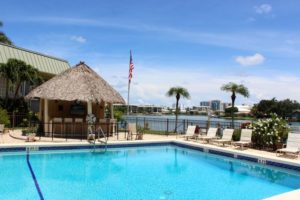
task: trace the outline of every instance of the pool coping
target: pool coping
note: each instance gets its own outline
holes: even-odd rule
[[[136,147],[143,146],[152,146],[173,145],[177,146],[196,150],[207,153],[223,156],[240,160],[244,160],[269,166],[273,166],[300,172],[300,162],[296,160],[288,159],[284,158],[265,155],[259,155],[258,153],[250,152],[243,151],[234,149],[230,149],[222,147],[187,141],[182,141],[171,139],[169,140],[153,140],[125,141],[110,141],[107,145],[108,148]],[[69,142],[67,143],[39,143],[17,144],[0,144],[0,156],[2,152],[17,152],[36,151],[59,150],[91,149],[95,146],[87,142]],[[95,148],[98,149],[104,149],[105,145],[100,143],[96,143]]]
[[[276,157],[269,155],[261,155],[257,153],[225,148],[224,147],[216,146],[200,143],[188,141],[181,141],[173,139],[168,140],[142,140],[136,141],[110,141],[107,145],[108,148],[135,147],[149,146],[153,146],[174,145],[180,147],[197,150],[203,152],[235,159],[248,161],[254,163],[259,163],[268,166],[273,166],[294,171],[298,173],[300,172],[300,162],[296,160],[289,159],[280,157]],[[0,157],[1,153],[12,152],[22,152],[56,150],[67,150],[94,149],[94,145],[86,142],[70,142],[66,143],[38,143],[16,144],[0,144]],[[300,194],[300,190],[292,190],[294,191],[273,196],[264,200],[283,200],[288,198],[286,197],[296,197]],[[97,142],[95,146],[96,149],[104,149],[106,145]]]
[[[300,189],[295,189],[297,190],[293,190],[289,192],[284,193],[277,195],[267,198],[263,199],[266,200],[288,200],[286,199],[290,200],[294,200],[292,199],[296,200],[299,199],[300,193]]]

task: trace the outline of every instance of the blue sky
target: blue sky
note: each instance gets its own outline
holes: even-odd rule
[[[14,41],[16,45],[66,59],[73,65],[83,60],[116,88],[126,100],[129,54],[129,50],[133,49],[133,59],[135,66],[131,88],[131,103],[146,104],[171,105],[174,101],[165,96],[166,91],[172,86],[180,86],[185,87],[191,92],[191,100],[181,101],[187,105],[198,105],[200,100],[220,99],[224,101],[229,101],[230,95],[220,91],[221,85],[230,81],[245,84],[249,89],[251,95],[249,99],[238,97],[237,102],[253,104],[260,100],[275,97],[279,99],[290,98],[300,101],[300,94],[298,85],[300,78],[300,24],[298,20],[300,16],[300,2],[296,0],[273,0],[266,1],[244,0],[191,0],[187,1],[175,0],[151,0],[147,1],[129,0],[120,1],[98,0],[47,1],[29,0],[9,0],[1,2],[1,9],[0,18],[4,23],[3,31]]]

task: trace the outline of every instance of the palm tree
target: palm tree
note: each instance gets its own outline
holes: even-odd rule
[[[223,85],[221,88],[222,91],[230,92],[232,93],[231,98],[232,103],[231,104],[231,110],[232,126],[234,129],[234,109],[236,97],[236,94],[239,94],[245,97],[249,97],[250,94],[249,93],[248,88],[241,84],[239,85],[235,83],[231,82],[228,83]]]
[[[20,87],[22,83],[27,82],[32,85],[32,84],[35,85],[39,80],[38,70],[30,65],[25,64],[25,65],[20,66],[18,73],[18,78],[16,82],[16,85],[14,98],[15,100],[18,96]]]
[[[7,63],[3,64],[0,65],[0,75],[6,79],[6,103],[8,100],[8,96],[9,84],[14,84],[15,86],[14,98],[15,100],[18,96],[19,90],[23,82],[27,82],[31,84],[39,84],[43,81],[39,75],[38,70],[30,65],[26,64],[24,61],[16,59],[8,59]]]
[[[16,74],[17,76],[17,68],[12,65],[11,60],[10,58],[7,63],[0,63],[0,75],[4,78],[5,78],[6,84],[5,95],[6,102],[7,104],[8,100],[9,85],[13,83],[17,79]]]
[[[0,43],[9,44],[9,45],[13,45],[12,41],[6,36],[4,32],[0,31]],[[3,24],[0,20],[0,27],[3,27]]]
[[[180,87],[173,87],[171,88],[170,88],[166,95],[169,97],[175,96],[176,98],[176,109],[175,113],[176,117],[175,126],[175,132],[177,132],[177,127],[178,117],[179,109],[178,107],[179,101],[181,97],[189,99],[190,97],[190,95],[187,89]]]

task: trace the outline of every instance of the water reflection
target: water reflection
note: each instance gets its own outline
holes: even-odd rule
[[[208,155],[208,156],[205,157],[206,161],[215,167],[216,167],[220,169],[228,171],[233,176],[237,174],[241,175],[245,178],[240,179],[242,180],[246,180],[246,178],[250,176],[259,178],[270,182],[273,183],[284,185],[293,188],[300,188],[300,180],[299,182],[300,175],[285,172],[284,170],[278,170],[274,168],[268,166],[264,166],[259,164],[236,160],[233,159],[221,158]]]
[[[174,148],[172,149],[174,158],[173,157],[173,162],[166,165],[166,168],[167,172],[174,174],[179,175],[187,170],[187,164],[184,164],[184,162],[180,162],[178,157],[180,156],[177,154],[185,155],[187,152],[183,150],[179,150],[176,148]]]

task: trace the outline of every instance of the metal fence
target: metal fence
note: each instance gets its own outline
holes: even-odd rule
[[[176,119],[160,118],[139,117],[131,116],[127,116],[124,120],[128,123],[135,123],[140,127],[150,133],[166,134],[170,134],[175,133]],[[188,125],[196,125],[200,128],[202,132],[206,132],[206,131],[209,127],[226,128],[232,128],[232,123],[228,121],[224,121],[204,120],[198,120],[182,119],[178,119],[177,126],[177,133],[181,134],[185,133],[185,129],[186,130]],[[234,128],[241,128],[245,123],[246,122],[235,121],[234,124]]]
[[[24,113],[18,113],[12,112],[8,112],[8,114],[10,122],[9,126],[10,128],[21,127],[25,127],[29,126],[30,120],[28,118],[28,114]]]
[[[86,140],[88,135],[88,128],[90,125],[84,122],[82,123],[78,123],[72,122],[68,123],[64,122],[58,122],[60,123],[54,122],[56,123],[31,123],[30,127],[24,128],[23,131],[24,132],[23,137],[31,133],[35,133],[35,137],[40,139],[43,137],[47,138],[52,141],[59,140],[63,140],[67,141],[70,139]],[[118,132],[119,134],[119,127],[123,127],[118,123],[94,123],[91,127],[96,139],[104,137],[108,138],[109,137],[115,135],[119,137]],[[101,132],[99,132],[100,130],[101,128]]]
[[[87,134],[88,124],[84,122],[79,123],[72,122],[68,123],[64,122],[46,123],[41,123],[36,121],[32,121],[29,119],[27,114],[13,113],[9,113],[10,121],[10,128],[20,127],[24,127],[26,133],[26,129],[34,128],[36,133],[36,137],[40,138],[42,137],[46,137],[53,141],[57,138],[66,140],[71,139],[75,139],[84,140],[87,138]],[[136,123],[138,129],[142,129],[144,133],[166,135],[175,134],[176,119],[166,118],[144,117],[132,116],[126,116],[124,119],[118,122],[110,123],[97,123],[93,125],[93,129],[94,133],[100,126],[106,137],[114,135],[119,139],[119,132],[124,133],[126,139],[127,127],[127,123]],[[216,127],[221,129],[228,128],[232,128],[232,125],[230,121],[203,120],[178,119],[177,128],[177,134],[184,134],[189,124],[190,125],[196,125],[199,127],[201,132],[205,133],[209,127]],[[234,128],[241,128],[244,123],[239,121],[235,121]]]

